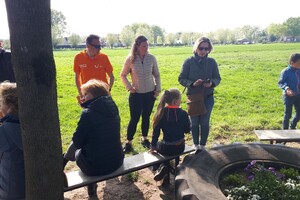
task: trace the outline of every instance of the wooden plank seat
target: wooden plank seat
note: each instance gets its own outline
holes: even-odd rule
[[[160,164],[164,162],[165,161],[169,161],[174,159],[177,160],[176,165],[178,164],[179,160],[179,156],[185,154],[192,152],[194,149],[186,145],[184,152],[182,154],[174,156],[163,156],[157,153],[156,154],[152,154],[147,152],[145,152],[130,156],[125,158],[124,161],[123,165],[118,169],[112,173],[107,175],[101,176],[87,176],[84,174],[79,170],[66,173],[66,175],[68,183],[68,187],[64,187],[64,192],[76,189],[81,187],[86,186],[89,184],[95,183],[110,179],[142,169],[152,166],[156,164]]]
[[[284,142],[282,143],[291,142],[300,142],[300,130],[255,130],[255,133],[260,140],[261,141],[270,141],[270,144]]]

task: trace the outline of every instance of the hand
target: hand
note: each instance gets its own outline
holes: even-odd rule
[[[288,88],[286,91],[286,95],[289,96],[294,96],[295,95],[293,91],[292,90]]]
[[[160,92],[158,91],[154,91],[154,96],[155,98],[159,96]]]
[[[151,148],[148,152],[152,154],[158,153],[157,152],[155,149]]]
[[[135,93],[136,91],[136,90],[133,86],[130,90],[129,88],[129,92],[131,93]]]
[[[205,80],[199,79],[197,80],[193,83],[194,88],[195,87],[201,85],[204,81]]]
[[[212,82],[210,81],[211,82],[205,83],[203,85],[204,87],[208,88],[212,86]]]
[[[83,97],[79,95],[76,97],[77,99],[78,104],[80,104],[84,102],[84,97]]]

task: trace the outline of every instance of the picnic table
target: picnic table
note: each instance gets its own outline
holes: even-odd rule
[[[255,133],[260,140],[261,141],[270,141],[270,144],[273,144],[274,142],[278,143],[282,142],[286,143],[287,142],[300,142],[300,130],[296,130],[292,129],[294,130],[255,130]]]

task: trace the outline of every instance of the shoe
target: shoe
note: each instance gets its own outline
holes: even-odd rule
[[[156,173],[154,177],[155,182],[156,181],[159,181],[163,179],[169,172],[169,170],[167,166],[163,165],[162,165],[158,171]]]
[[[159,169],[160,164],[156,164],[152,166],[152,171],[155,171]]]
[[[163,178],[163,180],[161,186],[165,187],[166,186],[170,185],[170,178],[169,174],[166,174]]]
[[[141,143],[144,148],[146,148],[150,149],[151,145],[148,139],[144,139],[146,140],[142,140]]]
[[[89,184],[87,187],[89,197],[97,196],[97,187],[98,187],[96,183],[92,184]]]
[[[123,151],[124,153],[128,153],[132,151],[132,145],[129,143],[125,143],[124,148],[123,146]]]
[[[207,150],[206,149],[205,145],[200,145],[200,149],[203,151]]]
[[[198,144],[194,144],[194,150],[196,151],[200,149],[199,145]]]

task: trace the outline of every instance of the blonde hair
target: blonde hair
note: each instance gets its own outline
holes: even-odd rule
[[[85,83],[86,84],[81,85],[81,90],[84,91],[89,92],[93,95],[94,99],[96,97],[104,96],[108,96],[109,94],[109,85],[102,81],[94,79],[92,79]]]
[[[210,39],[209,39],[206,37],[200,37],[202,38],[198,38],[195,42],[193,48],[193,53],[196,53],[197,49],[199,48],[200,44],[205,42],[208,43],[209,47],[209,49],[208,53],[210,53],[212,51],[213,47],[211,42]]]
[[[168,90],[165,90],[163,94],[162,94],[160,98],[159,105],[158,105],[156,113],[154,114],[153,121],[153,128],[155,128],[163,116],[164,112],[164,108],[166,105],[167,104],[172,104],[172,101],[175,100],[179,100],[181,99],[181,95],[180,91],[176,88],[172,88]]]
[[[18,103],[17,88],[16,83],[11,83],[7,81],[0,83],[0,101],[4,104],[10,108],[10,113],[13,114],[18,115]]]
[[[129,56],[130,56],[130,60],[132,64],[133,63],[137,56],[137,49],[139,45],[140,47],[141,43],[148,41],[148,40],[145,36],[141,35],[139,35],[135,40],[135,41],[132,45],[132,46]]]

